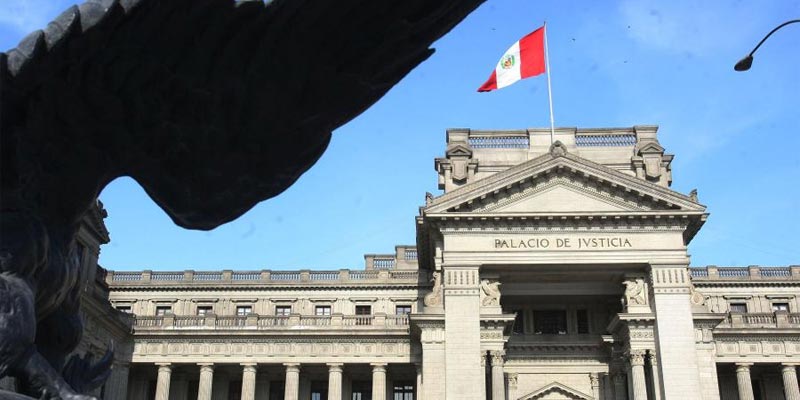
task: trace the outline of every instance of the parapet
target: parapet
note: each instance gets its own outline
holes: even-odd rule
[[[445,157],[435,159],[435,168],[439,175],[438,184],[445,192],[505,170],[548,153],[551,145],[551,133],[549,128],[534,128],[523,130],[477,130],[458,128],[447,130],[447,145]],[[671,162],[674,156],[665,153],[657,138],[658,126],[638,125],[627,128],[556,128],[552,140],[562,142],[569,152],[591,161],[668,188],[671,183]]]

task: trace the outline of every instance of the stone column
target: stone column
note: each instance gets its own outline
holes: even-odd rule
[[[422,367],[421,363],[415,363],[416,376],[416,380],[415,395],[416,400],[422,400],[423,396],[422,397],[423,389],[422,391],[423,382],[423,378]]]
[[[656,351],[660,358],[659,363],[660,382],[665,382],[661,386],[661,399],[701,400],[702,396],[693,318],[690,299],[691,281],[688,272],[688,258],[679,263],[651,265],[651,280],[653,284],[653,310],[656,315],[656,329],[655,333]]]
[[[627,400],[628,398],[627,393],[626,374],[620,372],[615,373],[613,376],[614,390],[614,394],[615,400]]]
[[[299,382],[300,364],[296,363],[285,363],[286,368],[285,389],[284,400],[299,400]]]
[[[156,392],[155,396],[155,400],[169,400],[169,394],[171,375],[172,370],[170,363],[157,363],[158,369]]]
[[[750,368],[753,364],[741,363],[736,363],[736,372],[739,396],[739,400],[754,400],[754,395],[750,373]]]
[[[591,389],[592,387],[592,393],[595,399],[600,399],[600,378],[597,373],[590,373],[592,374],[589,374]]]
[[[640,350],[632,350],[629,354],[629,359],[631,371],[632,387],[633,395],[632,400],[647,400],[647,391],[646,378],[644,368],[644,362],[645,352]]]
[[[651,372],[653,387],[653,400],[661,400],[661,386],[659,376],[657,355],[652,351],[647,353],[650,361]]]
[[[239,365],[243,367],[241,400],[255,400],[256,383],[257,363],[243,363]]]
[[[342,388],[343,370],[343,364],[339,363],[327,363],[329,369],[328,388],[328,400],[342,400],[343,386]]]
[[[505,351],[493,351],[490,353],[491,357],[491,370],[492,400],[505,400],[505,389],[504,360]]]
[[[373,377],[372,384],[372,400],[386,400],[386,363],[372,363],[372,373]]]
[[[212,395],[212,391],[214,368],[213,364],[209,363],[198,364],[200,367],[200,372],[198,388],[198,400],[211,400]]]
[[[483,356],[480,346],[480,290],[479,265],[459,266],[444,266],[444,284],[445,340],[445,396],[443,400],[483,400],[485,396],[486,375],[480,363]]]
[[[783,363],[782,366],[782,372],[785,400],[800,400],[800,389],[798,386],[798,379],[796,369],[796,364],[791,364]]]

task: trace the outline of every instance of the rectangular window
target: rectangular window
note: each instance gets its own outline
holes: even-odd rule
[[[331,306],[316,306],[315,309],[315,315],[320,316],[330,316],[331,314]]]
[[[588,310],[583,309],[579,309],[576,313],[577,319],[577,334],[586,334],[590,333],[589,330],[589,323]]]
[[[291,313],[291,306],[276,306],[275,309],[275,315],[278,316],[289,316]]]
[[[158,316],[162,316],[168,313],[171,313],[172,311],[171,306],[157,306],[156,309],[156,315]]]
[[[252,306],[237,306],[236,310],[237,314],[237,316],[245,316],[251,313],[252,313]]]
[[[407,315],[411,313],[411,305],[397,305],[396,308],[396,315]]]
[[[515,334],[524,334],[524,311],[522,310],[514,310],[515,316],[515,320],[512,333]]]
[[[414,386],[410,384],[395,384],[393,388],[393,400],[414,400]]]
[[[783,311],[788,312],[789,310],[789,304],[787,303],[772,303],[772,307],[773,311]]]
[[[747,313],[747,307],[746,303],[730,303],[730,312],[735,313]]]
[[[355,308],[355,314],[358,315],[371,315],[371,306],[367,305],[357,305]]]
[[[212,313],[212,306],[198,306],[196,311],[196,315],[201,316]]]
[[[534,310],[534,332],[537,334],[567,334],[567,326],[566,311],[562,310]]]
[[[118,306],[115,308],[119,311],[130,314],[132,311],[131,306]]]

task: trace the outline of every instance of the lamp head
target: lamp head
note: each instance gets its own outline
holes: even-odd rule
[[[745,71],[749,70],[751,66],[753,61],[753,57],[752,54],[750,54],[736,63],[734,67],[735,72],[736,71]]]

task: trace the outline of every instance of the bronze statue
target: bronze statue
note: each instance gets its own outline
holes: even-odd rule
[[[194,0],[91,0],[70,8],[44,29],[30,34],[15,48],[0,54],[0,181],[0,376],[16,376],[23,394],[44,399],[92,399],[80,394],[102,383],[108,373],[111,355],[97,364],[77,359],[65,360],[81,338],[75,235],[80,219],[104,187],[118,176],[132,176],[177,225],[191,229],[210,229],[236,218],[259,202],[279,194],[315,163],[327,147],[332,131],[364,111],[434,50],[427,48],[482,2],[478,0],[442,2],[425,0],[349,1],[276,0],[272,1]],[[19,397],[0,393],[0,399]]]

